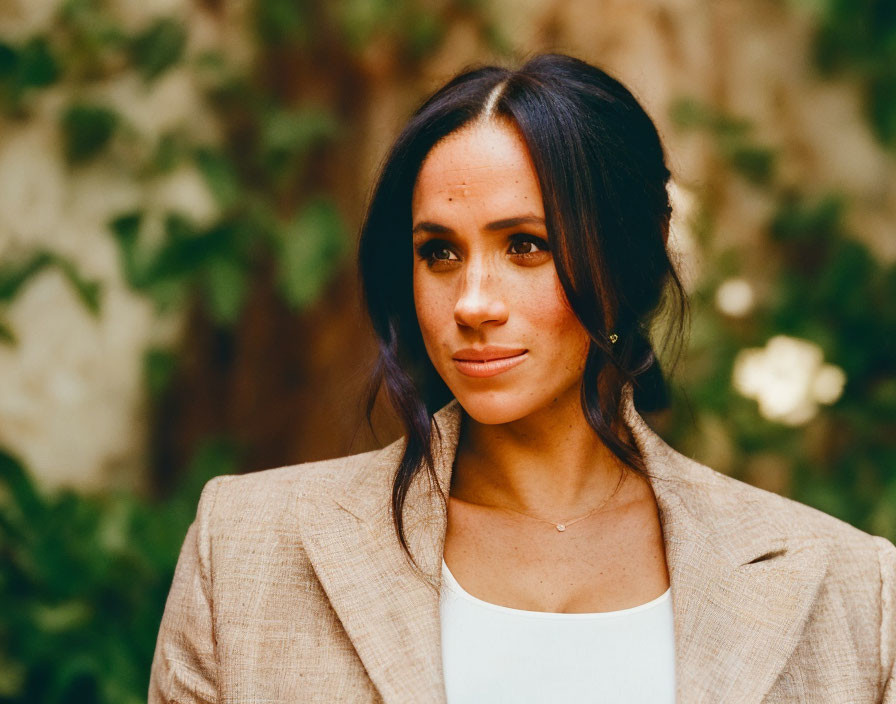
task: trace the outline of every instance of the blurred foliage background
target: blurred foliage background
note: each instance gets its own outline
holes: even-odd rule
[[[542,49],[570,52],[616,73],[644,102],[664,136],[675,181],[673,236],[692,301],[692,334],[675,378],[674,408],[655,419],[658,429],[675,446],[721,471],[815,506],[865,530],[896,539],[896,60],[896,9],[879,0],[746,1],[422,0],[9,0],[0,5],[0,504],[0,702],[143,702],[154,642],[180,545],[204,482],[216,474],[250,471],[369,449],[391,439],[397,427],[384,417],[378,438],[363,430],[358,399],[374,349],[357,304],[352,255],[363,207],[384,149],[421,97],[469,62],[517,60]]]

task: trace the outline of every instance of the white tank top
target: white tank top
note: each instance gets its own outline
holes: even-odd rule
[[[630,608],[608,612],[571,614],[520,610],[486,602],[466,592],[454,578],[443,559],[440,605],[443,668],[448,704],[554,704],[590,702],[605,704],[672,704],[675,700],[673,615],[670,589],[652,601]]]

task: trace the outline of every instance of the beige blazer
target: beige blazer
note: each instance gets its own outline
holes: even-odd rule
[[[431,583],[418,580],[397,544],[387,509],[394,471],[403,449],[403,438],[383,449],[349,457],[213,479],[205,487],[181,552],[158,636],[149,689],[149,704],[212,702],[271,704],[293,702],[445,703],[441,662],[438,587],[446,524],[444,509],[421,474],[407,497],[409,544]],[[670,579],[675,625],[677,701],[714,703],[809,702],[896,704],[896,547],[882,537],[873,537],[817,510],[740,482],[690,460],[670,448],[646,424],[626,398],[625,419],[645,459],[659,507]],[[434,416],[443,441],[436,445],[436,470],[443,490],[448,488],[463,409],[453,400]]]

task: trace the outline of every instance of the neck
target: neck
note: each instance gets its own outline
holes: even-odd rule
[[[588,424],[577,397],[562,404],[556,403],[513,422],[495,425],[480,424],[464,413],[451,484],[450,496],[469,503],[507,508],[546,517],[569,517],[592,509],[618,489],[621,478],[629,471],[607,447]]]

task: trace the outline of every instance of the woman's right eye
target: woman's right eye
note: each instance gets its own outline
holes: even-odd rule
[[[441,242],[437,240],[430,240],[417,248],[417,253],[419,258],[425,261],[431,266],[438,262],[444,262],[459,261],[459,259],[450,247],[445,242]]]

